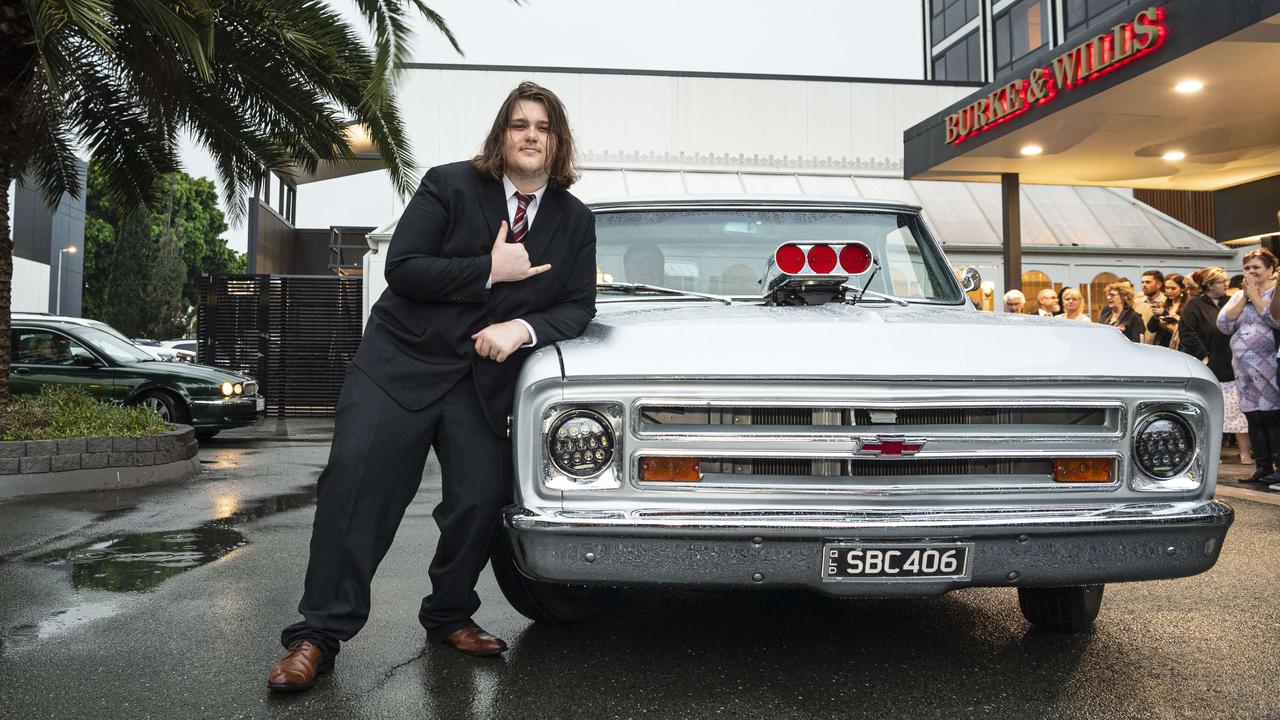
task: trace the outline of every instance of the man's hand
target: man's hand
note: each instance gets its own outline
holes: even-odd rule
[[[491,278],[493,283],[520,281],[551,269],[551,264],[546,264],[535,267],[531,266],[527,251],[523,243],[507,243],[508,223],[503,220],[491,252]]]
[[[490,325],[470,337],[475,341],[475,350],[478,355],[499,362],[503,362],[515,351],[532,340],[526,327],[523,323],[514,320]]]

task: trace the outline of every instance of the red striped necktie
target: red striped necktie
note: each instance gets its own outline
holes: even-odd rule
[[[517,208],[515,212],[510,242],[523,243],[528,230],[527,211],[529,203],[533,201],[536,195],[531,194],[523,194],[519,192],[514,193],[517,200]]]

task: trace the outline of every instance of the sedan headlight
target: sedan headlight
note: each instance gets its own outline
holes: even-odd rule
[[[580,409],[564,413],[554,421],[547,435],[548,450],[552,463],[562,472],[572,477],[584,479],[596,476],[613,462],[616,444],[616,439],[608,420],[593,410]]]
[[[239,395],[243,394],[243,387],[240,383],[236,383],[233,387],[234,394]]]
[[[230,396],[233,394],[234,390],[232,383],[228,382],[224,382],[221,386],[221,391],[224,396]]]

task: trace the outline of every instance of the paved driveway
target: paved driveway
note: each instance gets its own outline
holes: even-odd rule
[[[429,514],[439,491],[438,467],[432,464],[374,587],[374,613],[364,632],[341,653],[336,674],[300,696],[273,696],[264,689],[265,672],[279,654],[275,634],[293,618],[308,547],[314,478],[328,455],[326,423],[271,424],[224,434],[201,450],[206,473],[189,484],[122,493],[55,497],[0,504],[0,718],[203,718],[303,716],[350,718],[856,718],[1280,718],[1276,679],[1280,661],[1280,506],[1234,497],[1238,520],[1213,571],[1190,579],[1110,586],[1095,632],[1071,638],[1028,630],[1011,590],[970,590],[932,599],[850,602],[803,594],[752,592],[649,592],[632,594],[617,615],[587,626],[536,627],[509,609],[488,572],[482,578],[480,624],[511,641],[512,650],[500,659],[473,659],[427,644],[415,617],[436,532]]]

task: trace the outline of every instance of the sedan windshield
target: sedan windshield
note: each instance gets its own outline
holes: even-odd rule
[[[109,357],[114,361],[123,363],[155,360],[153,356],[130,343],[113,335],[96,328],[80,326],[76,330],[76,335],[83,341],[91,346],[98,352]]]
[[[889,211],[705,209],[692,208],[676,210],[601,212],[597,214],[597,257],[599,282],[636,283],[717,295],[759,298],[766,267],[776,248],[784,243],[840,245],[855,240],[866,244],[882,265],[868,288],[872,291],[911,300],[958,304],[964,299],[954,275],[915,214]],[[850,285],[861,289],[870,272],[850,278]]]

